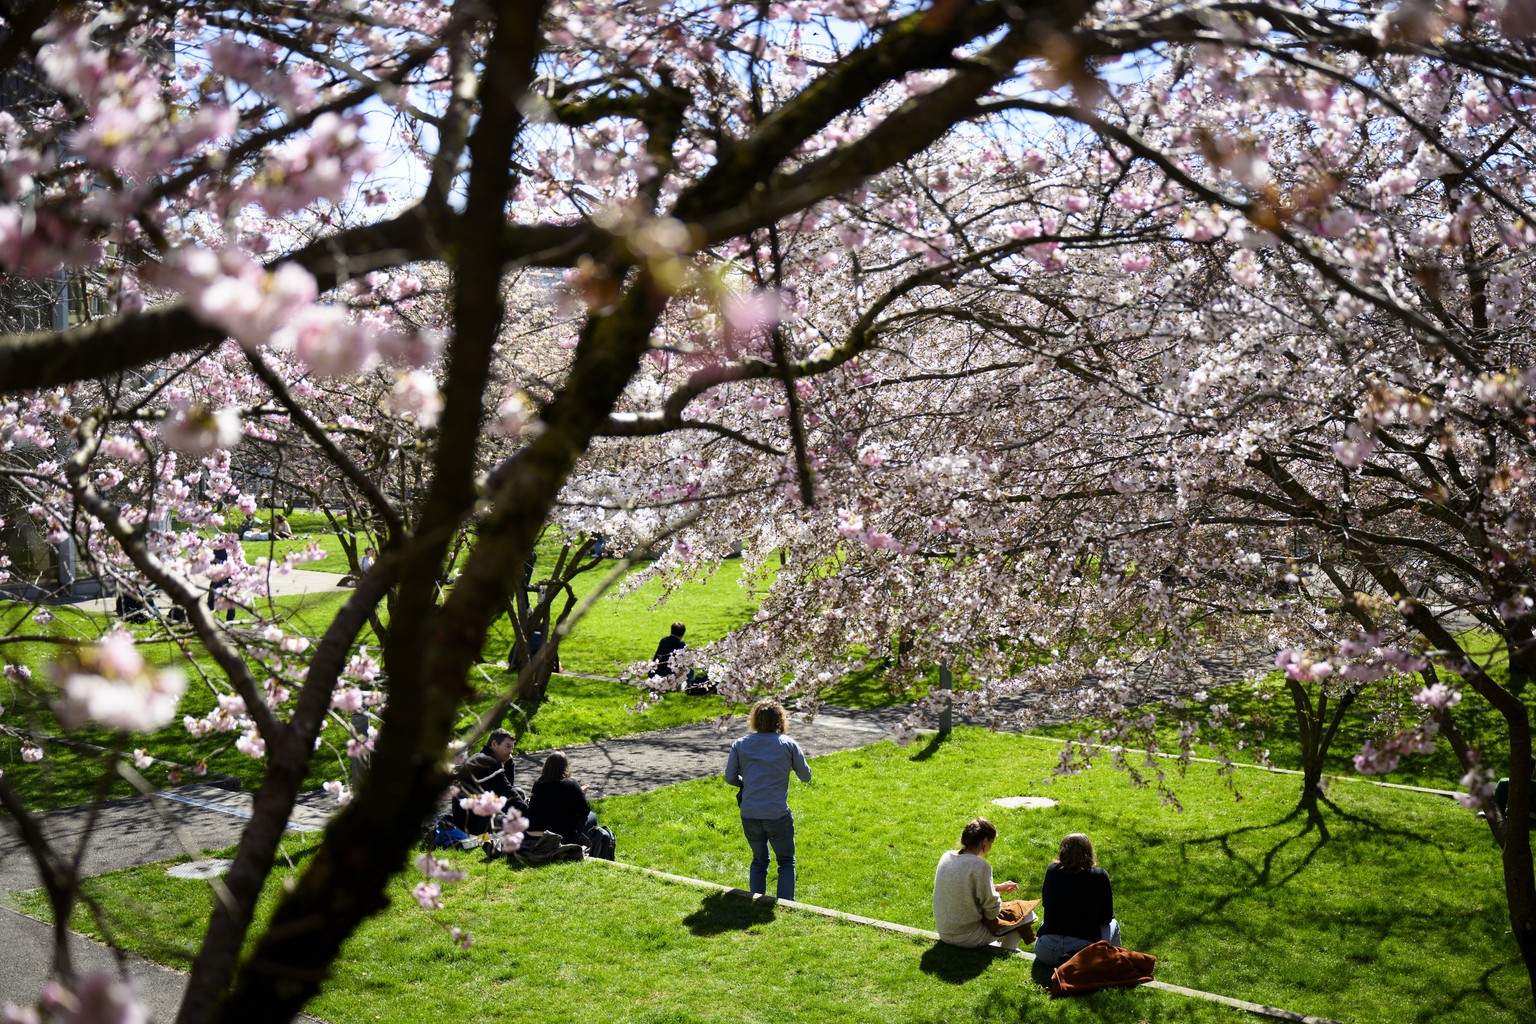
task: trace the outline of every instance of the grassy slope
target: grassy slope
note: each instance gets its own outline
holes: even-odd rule
[[[1160,979],[1358,1024],[1440,1021],[1497,1024],[1529,1020],[1529,997],[1504,916],[1496,857],[1482,826],[1450,801],[1359,786],[1338,786],[1318,822],[1291,815],[1295,790],[1287,778],[1244,772],[1242,802],[1235,804],[1214,772],[1197,766],[1178,786],[1188,811],[1177,813],[1109,771],[1050,782],[1053,744],[962,729],[950,741],[919,750],[880,745],[815,760],[813,785],[793,788],[801,876],[799,897],[809,902],[928,929],[933,863],[968,817],[986,813],[1002,833],[992,858],[998,878],[1015,877],[1032,894],[1061,834],[1081,829],[1093,836],[1116,886],[1116,907],[1129,945],[1158,955]],[[313,1010],[333,1020],[411,1021],[488,1015],[505,1000],[531,999],[559,1017],[573,1004],[625,1021],[882,1020],[1028,1019],[1078,1021],[1233,1019],[1217,1011],[1143,992],[1050,1003],[1024,983],[1024,967],[792,915],[756,913],[709,896],[579,864],[520,873],[461,854],[473,878],[450,888],[442,922],[466,926],[478,939],[474,951],[456,951],[408,897],[414,871],[400,877],[395,907],[360,931],[334,985]],[[617,831],[622,859],[727,884],[743,884],[748,856],[728,790],[714,779],[601,802],[598,812]],[[141,951],[173,961],[193,945],[208,899],[207,886],[177,881],[153,866],[92,881],[92,890],[113,910],[119,935]],[[1061,803],[1047,811],[1004,810],[989,803],[997,795],[1049,795]],[[645,970],[614,970],[616,964],[639,962]]]
[[[204,680],[204,675],[219,676],[211,659],[203,655],[188,662],[174,642],[160,641],[141,644],[141,653],[150,663],[180,666],[186,671],[189,685],[175,721],[148,736],[120,736],[101,729],[71,730],[70,737],[105,749],[129,752],[140,746],[165,762],[193,767],[204,761],[209,774],[237,777],[245,788],[253,788],[260,780],[263,765],[233,750],[236,734],[217,735],[195,741],[180,724],[180,715],[203,716],[216,705],[216,693]],[[45,742],[46,758],[32,765],[20,761],[20,742],[7,735],[0,735],[0,768],[29,805],[39,808],[65,806],[87,801],[93,796],[127,796],[132,788],[110,769],[111,755]],[[59,649],[49,643],[8,644],[4,654],[34,671],[31,684],[0,677],[0,705],[6,705],[7,723],[56,735],[61,731],[50,707],[55,692],[47,672],[48,661]],[[341,592],[276,598],[269,607],[284,620],[287,629],[314,635],[323,630],[347,596]],[[47,627],[54,634],[91,638],[112,625],[116,618],[64,608],[55,610],[59,618]],[[345,773],[339,738],[317,752],[308,780],[313,785]],[[156,785],[169,781],[168,767],[158,764],[144,773]],[[143,626],[134,629],[142,637],[156,636],[159,627]],[[182,781],[192,781],[196,776],[184,773]],[[40,629],[31,625],[18,632]]]
[[[967,818],[986,814],[1002,832],[992,857],[998,877],[1013,877],[1033,892],[1061,834],[1083,830],[1093,836],[1116,884],[1117,908],[1129,945],[1160,955],[1160,978],[1350,1022],[1428,1020],[1511,1021],[1528,1019],[1529,997],[1507,929],[1497,858],[1484,826],[1450,801],[1340,783],[1319,824],[1291,814],[1297,796],[1294,778],[1242,772],[1242,803],[1234,803],[1210,767],[1196,766],[1176,788],[1188,811],[1176,813],[1107,770],[1050,782],[1054,744],[963,729],[929,751],[882,745],[818,760],[815,783],[792,794],[802,866],[799,894],[805,901],[926,927],[933,861]],[[640,863],[728,884],[744,884],[747,858],[728,791],[711,779],[633,797],[609,799],[602,812],[620,836],[620,856]],[[991,797],[1045,794],[1061,802],[1049,811],[1007,810],[990,805]],[[1433,941],[1454,931],[1455,942]]]
[[[494,1019],[510,1011],[555,1020],[592,1019],[657,1024],[853,1022],[1030,1021],[1231,1024],[1250,1018],[1226,1009],[1147,990],[1106,992],[1085,1000],[1055,1001],[1027,982],[1029,969],[1023,962],[934,944],[794,912],[779,912],[590,862],[520,871],[465,855],[472,879],[446,888],[443,911],[430,915],[415,909],[406,876],[395,885],[395,909],[367,923],[351,941],[331,984],[307,1010],[331,1021],[413,1024],[420,1021]],[[140,942],[139,948],[171,963],[185,963],[212,900],[206,884],[170,879],[156,869],[104,879],[113,907],[139,905],[138,925],[152,923],[161,941]],[[458,950],[441,932],[450,923],[465,928],[475,940],[472,950]]]
[[[615,675],[625,666],[647,659],[673,620],[688,623],[690,643],[699,647],[745,622],[756,608],[757,592],[752,580],[743,585],[741,561],[728,561],[707,577],[682,581],[669,594],[661,581],[651,581],[628,595],[606,595],[561,646],[563,668],[568,672]],[[630,687],[595,681],[557,678],[544,704],[508,716],[507,725],[522,734],[522,749],[546,749],[710,718],[723,711],[718,701],[671,697],[641,716],[627,711],[639,698]],[[1226,702],[1244,725],[1248,748],[1236,756],[1252,761],[1254,749],[1269,749],[1271,762],[1282,767],[1299,766],[1289,699],[1278,688],[1273,699],[1263,700],[1244,685],[1215,690],[1206,704]],[[98,759],[58,751],[57,764],[37,767],[20,764],[18,743],[0,735],[0,767],[46,807],[89,799],[99,768]],[[177,726],[127,746],[142,745],[168,760],[191,765],[207,757],[211,770],[234,774],[251,786],[260,768],[228,750],[225,741],[194,743]],[[829,704],[856,707],[888,706],[923,695],[926,685],[904,694],[893,694],[876,666],[852,673],[824,696]],[[1466,736],[1484,751],[1484,762],[1502,774],[1503,725],[1481,700],[1468,699],[1455,711]],[[1405,758],[1389,781],[1455,789],[1462,771],[1444,742],[1434,756]],[[1364,740],[1382,732],[1372,719],[1380,707],[1360,706],[1352,713],[1333,746],[1328,771],[1341,775],[1354,774],[1350,759]],[[339,593],[278,602],[295,613],[294,628],[317,636],[348,595]],[[92,635],[102,624],[71,609],[56,609],[60,621],[50,628]],[[296,530],[310,529],[329,550],[340,551],[335,536],[323,534],[320,517],[297,513],[291,519]],[[507,677],[488,667],[474,713],[490,703]],[[0,679],[0,704],[30,716],[35,706]],[[512,637],[503,619],[492,631],[486,657],[503,657]],[[328,749],[312,774],[315,783],[346,769],[334,751]],[[211,705],[211,695],[194,685],[185,712],[199,716]],[[593,591],[606,573],[601,569],[578,578],[574,588],[581,597]],[[37,668],[43,664],[43,652],[23,645],[8,652]],[[1171,749],[1176,729],[1172,719],[1159,730],[1160,741]],[[1068,736],[1081,732],[1077,724],[1045,729],[1049,735]],[[546,544],[540,555],[540,566],[552,566],[556,549]],[[268,553],[268,542],[248,543],[248,556]],[[43,728],[52,723],[45,707],[33,720]],[[339,553],[330,565],[307,566],[346,571]],[[276,542],[276,555],[305,541]],[[1484,643],[1497,675],[1499,654]],[[1203,722],[1203,704],[1185,712]],[[1536,714],[1536,691],[1525,696]]]
[[[726,708],[717,696],[692,697],[678,693],[663,694],[660,701],[639,712],[634,709],[645,694],[631,686],[613,681],[563,676],[553,678],[545,700],[530,710],[526,720],[515,710],[508,713],[503,722],[517,737],[517,749],[527,752],[558,748],[711,719],[725,713]],[[466,709],[461,723],[467,728],[477,713],[495,701],[489,689],[483,697]]]
[[[574,628],[559,649],[564,671],[616,676],[624,666],[650,659],[658,643],[676,620],[686,623],[689,646],[699,647],[717,639],[746,622],[757,608],[757,597],[750,583],[742,585],[742,562],[730,559],[705,578],[683,580],[669,594],[663,581],[652,580],[622,596],[611,589]],[[609,569],[603,568],[580,575],[572,584],[580,600],[584,599],[600,585]],[[504,618],[493,630],[486,648],[488,654],[503,657],[512,640]]]
[[[685,618],[696,644],[715,639],[747,618],[755,606],[749,591],[737,585],[741,563],[733,561],[705,580],[684,582],[664,607],[655,607],[663,586],[656,581],[623,598],[605,597],[562,647],[565,669],[614,674],[620,665],[648,658],[674,618]],[[714,718],[724,712],[720,700],[670,694],[641,714],[630,711],[643,694],[628,684],[557,676],[544,703],[529,709],[527,721],[514,711],[506,721],[519,735],[522,750],[548,749]],[[126,796],[133,790],[110,769],[110,757],[46,743],[47,757],[34,765],[20,761],[20,741],[0,734],[0,767],[30,806],[41,808],[79,804],[99,795]],[[141,746],[165,761],[190,766],[205,762],[210,773],[235,776],[247,790],[259,783],[263,765],[232,750],[233,734],[194,740],[184,730],[178,720],[151,736],[116,737],[98,730],[72,734],[92,744],[127,751]],[[52,696],[45,665],[56,650],[51,644],[10,644],[4,653],[34,670],[34,682],[26,687],[0,676],[0,704],[6,708],[7,722],[57,735],[59,730],[49,706]],[[275,599],[268,608],[281,612],[288,630],[318,637],[350,595],[346,591]],[[66,607],[53,609],[59,618],[46,628],[52,633],[86,639],[98,636],[116,620]],[[348,774],[340,732],[330,727],[335,743],[322,746],[309,775],[310,786]],[[197,667],[214,674],[211,660],[199,657],[189,668],[190,685],[180,713],[201,717],[215,705],[215,693],[199,679]],[[466,727],[507,682],[507,675],[487,665],[478,685],[482,696],[465,714]],[[159,664],[185,663],[174,643],[148,643],[143,648],[144,657]],[[590,573],[577,582],[583,595],[598,584],[600,573]],[[167,768],[158,765],[144,773],[156,784],[168,781]],[[510,638],[503,627],[486,649],[495,654]],[[24,608],[13,605],[0,630],[23,617]],[[140,636],[152,636],[158,627],[135,627]],[[14,632],[34,632],[41,628],[27,622]]]

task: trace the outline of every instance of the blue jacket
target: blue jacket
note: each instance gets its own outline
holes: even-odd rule
[[[730,749],[725,774],[727,783],[741,788],[740,812],[742,817],[775,820],[788,814],[787,794],[791,769],[804,782],[810,782],[812,775],[801,749],[793,739],[777,732],[754,732],[735,740]]]

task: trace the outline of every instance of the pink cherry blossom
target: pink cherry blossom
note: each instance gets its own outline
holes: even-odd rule
[[[420,882],[413,888],[413,895],[422,909],[433,910],[442,909],[443,905],[441,898],[442,894],[441,886],[436,882]]]
[[[461,798],[458,805],[471,814],[485,817],[489,817],[500,813],[506,805],[506,797],[490,792],[486,792]]]
[[[185,675],[176,668],[161,669],[146,665],[127,633],[118,630],[97,646],[80,648],[73,658],[61,659],[54,664],[54,674],[63,695],[54,707],[61,721],[72,728],[87,722],[128,732],[150,732],[172,721],[187,683]]]
[[[436,857],[431,854],[423,853],[415,859],[414,863],[418,871],[430,879],[446,883],[461,881],[468,877],[467,873],[452,866],[450,862]]]
[[[1422,690],[1413,697],[1414,702],[1421,705],[1438,711],[1450,708],[1460,703],[1462,696],[1460,692],[1449,688],[1443,683],[1437,682]]]
[[[230,449],[239,441],[242,435],[239,411],[228,407],[216,410],[188,403],[180,403],[161,423],[158,431],[161,438],[168,446],[187,454],[200,455],[219,449]]]

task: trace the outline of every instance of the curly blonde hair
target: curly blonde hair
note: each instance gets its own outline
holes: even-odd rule
[[[771,732],[784,733],[786,729],[786,717],[784,709],[776,700],[765,699],[757,702],[752,709],[750,719],[751,728],[756,732]]]

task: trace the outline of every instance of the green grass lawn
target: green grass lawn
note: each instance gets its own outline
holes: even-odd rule
[[[198,669],[217,675],[210,658],[199,656],[189,665],[174,643],[150,639],[162,633],[156,625],[133,628],[144,639],[143,656],[158,664],[179,664],[188,669],[189,687],[175,722],[150,736],[120,737],[97,729],[70,734],[107,752],[44,742],[47,757],[33,765],[21,761],[21,740],[0,732],[0,768],[30,806],[40,809],[73,805],[97,798],[131,795],[133,789],[111,769],[112,752],[143,748],[161,760],[236,778],[246,790],[258,785],[264,766],[234,750],[232,733],[194,740],[180,724],[181,715],[203,716],[215,705],[216,693],[200,680]],[[657,607],[663,584],[654,580],[630,595],[605,597],[562,646],[562,658],[569,671],[613,674],[622,665],[650,657],[656,641],[678,616],[691,623],[690,639],[699,644],[718,637],[749,617],[756,604],[751,592],[739,586],[740,561],[731,561],[706,580],[681,583],[666,606]],[[672,693],[639,714],[630,710],[644,695],[632,686],[610,681],[555,677],[543,702],[508,714],[506,724],[520,736],[520,748],[532,752],[714,718],[724,711],[717,697],[691,698]],[[6,707],[7,723],[53,735],[62,734],[50,708],[54,693],[46,668],[57,647],[42,643],[8,644],[4,655],[34,672],[31,684],[0,677],[0,706]],[[29,621],[30,607],[14,603],[0,608],[0,633],[50,633],[88,642],[116,624],[116,617],[63,606],[51,608],[56,620],[41,627]],[[287,630],[318,638],[351,594],[343,590],[262,601],[261,612],[276,616]],[[335,738],[318,752],[308,780],[310,786],[347,775],[342,732],[333,725],[323,735]],[[465,727],[497,696],[494,684],[507,685],[507,675],[487,666],[487,676],[476,680],[483,697],[465,711]],[[247,556],[282,554],[307,542],[300,537],[292,542],[247,542]],[[504,620],[487,647],[489,657],[502,653],[511,639]],[[172,769],[158,764],[144,773],[156,785],[174,781]],[[585,596],[600,582],[601,570],[579,577],[576,589]],[[340,552],[335,536],[315,534],[330,550]],[[334,554],[335,572],[346,571],[344,558]],[[374,643],[373,631],[365,627],[361,642]],[[182,771],[180,782],[198,777]]]
[[[1237,778],[1243,801],[1235,803],[1211,766],[1195,766],[1175,787],[1187,810],[1178,814],[1108,770],[1051,781],[1055,744],[962,728],[945,743],[903,750],[888,743],[817,760],[815,783],[793,793],[801,867],[798,897],[808,902],[928,928],[933,863],[970,816],[987,815],[1002,833],[992,856],[998,878],[1014,878],[1033,893],[1063,833],[1089,832],[1116,884],[1116,905],[1127,945],[1159,955],[1162,980],[1360,1024],[1417,1020],[1524,1021],[1531,1012],[1524,971],[1509,937],[1497,856],[1484,825],[1451,801],[1357,785],[1336,785],[1317,822],[1293,813],[1299,788],[1295,777],[1245,772]],[[606,800],[601,812],[620,837],[620,857],[634,862],[726,884],[744,885],[747,857],[729,791],[716,780],[700,780],[647,794]],[[1045,795],[1061,802],[1048,811],[1004,810],[989,801],[1006,795]]]
[[[7,645],[6,657],[33,670],[31,682],[0,676],[0,705],[5,705],[8,724],[84,742],[89,748],[44,741],[45,759],[31,764],[21,761],[21,741],[10,734],[0,734],[0,769],[30,807],[41,809],[79,804],[95,798],[129,796],[135,790],[110,767],[116,751],[127,755],[141,747],[163,762],[143,771],[148,781],[157,785],[177,781],[175,765],[196,769],[200,764],[210,776],[234,776],[247,790],[258,785],[264,766],[233,749],[236,733],[194,739],[181,725],[181,715],[200,717],[214,708],[218,694],[203,677],[223,678],[209,656],[201,654],[189,660],[158,626],[135,626],[133,631],[142,638],[140,653],[152,664],[180,666],[187,674],[188,686],[175,721],[150,735],[125,736],[98,729],[61,730],[51,708],[56,692],[46,667],[60,648],[43,642]],[[333,618],[347,595],[340,592],[278,597],[262,604],[289,630],[317,636]],[[44,627],[5,622],[11,632],[46,632],[81,639],[94,639],[117,622],[116,617],[66,607],[53,609],[58,618]],[[324,733],[331,741],[317,752],[307,781],[313,786],[347,773],[342,752],[346,740],[334,726]],[[198,773],[182,771],[180,782],[196,781]],[[23,609],[13,606],[4,613],[14,619]]]
[[[253,563],[263,556],[278,565],[289,552],[302,550],[312,541],[318,543],[328,556],[325,560],[302,564],[303,569],[333,573],[339,575],[352,572],[340,542],[322,513],[302,510],[296,510],[288,519],[294,537],[290,540],[254,540],[241,542],[247,561]],[[366,533],[358,532],[357,537],[359,551],[369,543]],[[270,522],[270,514],[264,510],[258,517],[264,530]]]
[[[486,1020],[532,1013],[549,1020],[593,1019],[650,1024],[885,1022],[1013,1021],[1232,1024],[1253,1019],[1229,1009],[1150,990],[1104,992],[1082,1000],[1053,1000],[1031,982],[1030,965],[1019,959],[952,948],[804,913],[768,908],[589,861],[530,870],[476,866],[471,880],[445,887],[444,910],[431,915],[415,908],[406,876],[394,887],[395,908],[367,923],[352,939],[326,991],[305,1010],[330,1021],[414,1023],[437,1020]],[[170,879],[158,868],[135,877],[116,875],[110,882],[112,902],[137,906],[139,924],[152,923],[164,940],[140,946],[168,963],[186,965],[211,902],[206,884]],[[467,952],[452,945],[442,931],[449,923],[466,929],[475,941]]]
[[[716,571],[701,579],[685,579],[668,592],[666,582],[655,578],[629,592],[620,594],[618,586],[600,599],[560,645],[561,667],[563,671],[617,676],[624,666],[650,659],[673,622],[682,621],[687,627],[686,639],[691,647],[702,647],[746,623],[758,607],[758,595],[752,580],[743,581],[743,566],[739,558],[723,562]],[[513,637],[504,618],[493,629],[486,645],[487,656],[504,657]],[[572,586],[580,599],[585,599],[605,578],[609,570],[606,566],[578,576]],[[630,572],[646,568],[643,564]]]
[[[1210,768],[1196,765],[1177,787],[1188,810],[1179,814],[1108,770],[1052,781],[1053,743],[962,728],[948,741],[903,749],[887,743],[814,760],[814,784],[793,787],[802,901],[928,929],[933,864],[969,817],[984,813],[1001,831],[991,858],[998,878],[1014,878],[1032,895],[1062,833],[1081,829],[1093,837],[1116,886],[1116,908],[1128,945],[1157,955],[1160,980],[1358,1024],[1441,1021],[1495,1024],[1531,1019],[1524,971],[1508,933],[1496,855],[1483,825],[1451,801],[1363,786],[1337,786],[1315,820],[1294,812],[1297,784],[1289,777],[1243,772],[1238,803]],[[559,1018],[589,1012],[621,1021],[886,1020],[1214,1021],[1240,1019],[1227,1010],[1144,990],[1052,1002],[1033,986],[1027,963],[956,951],[787,911],[771,912],[589,863],[518,872],[459,853],[472,879],[449,888],[441,923],[466,927],[477,939],[473,950],[458,951],[407,895],[418,877],[408,870],[396,885],[394,907],[362,929],[314,1012],[334,1021],[479,1018],[526,1000]],[[599,814],[618,834],[620,859],[729,885],[744,885],[748,855],[728,788],[713,778],[599,802]],[[174,963],[189,954],[209,905],[206,885],[175,880],[154,865],[93,880],[89,888],[110,909],[117,935],[140,952]],[[1047,795],[1060,802],[1049,811],[1004,810],[989,801],[1006,795]],[[46,914],[39,895],[20,898],[28,912]],[[293,857],[306,840],[290,839]]]
[[[526,718],[515,709],[508,712],[503,722],[517,737],[517,749],[526,752],[547,750],[713,719],[729,710],[717,696],[694,697],[671,692],[641,711],[633,710],[646,694],[625,683],[566,676],[553,677],[545,699],[529,710]],[[486,686],[487,694],[466,709],[463,724],[466,729],[483,708],[494,702],[494,690]]]
[[[349,564],[339,542],[334,534],[326,533],[303,534],[297,532],[292,540],[249,540],[240,542],[247,562],[254,564],[260,558],[265,558],[275,565],[281,564],[285,556],[291,552],[304,550],[311,542],[318,543],[327,553],[327,559],[303,563],[297,568],[340,575],[351,572]]]

